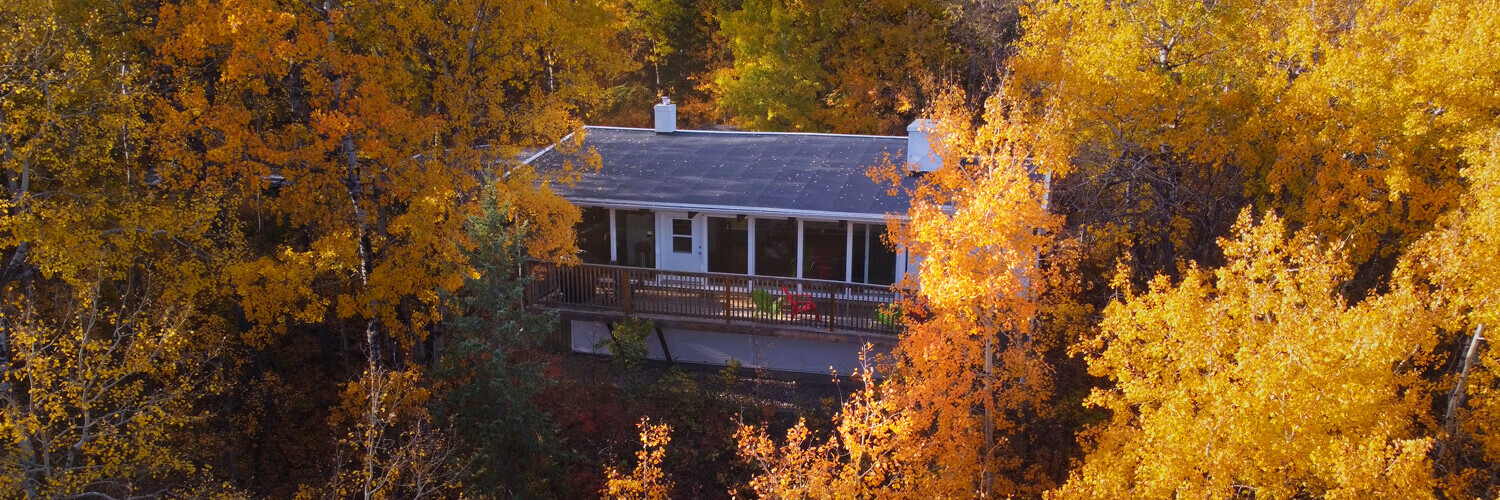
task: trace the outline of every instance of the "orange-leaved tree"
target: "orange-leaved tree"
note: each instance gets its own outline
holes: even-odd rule
[[[362,322],[370,348],[381,351],[381,338],[403,351],[422,341],[439,312],[438,291],[457,289],[466,273],[461,250],[467,246],[461,223],[476,210],[480,184],[495,179],[514,191],[531,193],[537,186],[515,161],[523,146],[552,143],[577,125],[571,112],[601,91],[592,82],[619,69],[600,47],[565,40],[596,39],[613,28],[607,12],[597,5],[547,7],[519,2],[478,1],[438,5],[393,3],[311,5],[252,2],[227,5],[193,2],[163,7],[157,30],[168,92],[152,110],[164,124],[158,153],[167,163],[159,175],[172,183],[227,182],[260,239],[264,254],[231,274],[246,314],[257,329],[278,330],[288,323],[315,323],[331,317]],[[565,256],[570,243],[551,237],[531,250]],[[505,13],[533,9],[536,15],[522,23]],[[533,228],[535,234],[555,233],[555,218]],[[568,179],[572,171],[546,173]]]
[[[379,487],[402,446],[386,446],[381,439],[424,427],[425,411],[383,411],[382,388],[422,386],[424,366],[433,359],[431,335],[445,313],[444,295],[455,293],[475,272],[465,251],[472,246],[462,224],[479,212],[482,185],[495,184],[514,217],[530,223],[526,248],[539,257],[566,258],[572,254],[571,227],[579,213],[545,188],[547,183],[576,176],[572,168],[536,173],[517,161],[524,148],[554,143],[576,128],[578,111],[600,98],[602,81],[630,65],[608,45],[618,27],[611,8],[597,2],[553,3],[529,0],[476,0],[453,2],[216,2],[191,0],[162,6],[153,33],[161,93],[150,108],[152,120],[161,125],[154,154],[162,161],[155,174],[171,185],[223,193],[250,245],[244,260],[226,273],[247,331],[242,340],[251,351],[274,348],[287,331],[313,332],[322,346],[337,345],[344,366],[325,366],[328,373],[342,372],[343,398],[359,397],[364,412],[390,421],[329,420],[335,425],[353,424],[361,438],[342,440],[358,478],[339,473],[340,489],[373,497],[406,495]],[[581,133],[558,147],[578,148]],[[319,391],[316,379],[297,381]],[[363,368],[347,365],[362,354]],[[415,398],[397,398],[420,410]],[[597,159],[569,167],[590,168]],[[339,406],[348,414],[354,401]]]
[[[914,193],[908,221],[894,220],[893,240],[911,252],[918,268],[902,286],[908,297],[903,303],[905,327],[878,392],[868,383],[864,396],[847,403],[836,419],[841,432],[827,445],[808,445],[806,429],[794,429],[784,453],[804,463],[772,463],[753,484],[762,495],[773,497],[807,489],[806,483],[787,481],[787,470],[817,470],[805,475],[845,487],[854,496],[877,496],[899,491],[907,495],[948,497],[1039,494],[1060,474],[1027,448],[1036,436],[1026,435],[1030,425],[1051,414],[1053,370],[1047,356],[1066,345],[1057,329],[1046,324],[1046,317],[1064,310],[1055,293],[1058,247],[1053,239],[1059,219],[1048,213],[1046,203],[1049,169],[1067,169],[1067,162],[1052,164],[1046,152],[1031,149],[1028,134],[1047,124],[1013,120],[1026,115],[1012,102],[991,98],[979,127],[964,113],[955,94],[939,111],[939,119],[926,124],[943,166],[925,175]],[[765,439],[741,432],[741,447],[766,456]],[[877,176],[907,176],[904,165],[884,169]],[[885,469],[873,474],[860,471],[874,462]],[[876,436],[877,446],[851,436]]]
[[[878,381],[866,357],[868,345],[862,355],[862,369],[850,375],[861,382],[861,387],[839,410],[836,432],[825,441],[817,441],[803,419],[785,433],[785,443],[777,444],[762,427],[742,425],[736,434],[740,457],[760,471],[747,485],[751,491],[763,498],[932,498],[923,486],[937,480],[936,471],[926,466],[930,461],[922,429],[914,425],[914,420],[891,393],[895,386]]]
[[[930,123],[935,149],[943,161],[941,168],[925,175],[913,195],[909,218],[892,233],[894,242],[905,246],[919,265],[909,293],[907,326],[893,355],[891,396],[910,413],[914,426],[926,430],[926,456],[938,479],[922,488],[946,496],[1035,494],[1051,484],[1044,464],[1027,451],[1027,425],[1050,413],[1053,369],[1045,354],[1064,346],[1058,331],[1043,324],[1043,316],[1053,312],[1056,262],[1043,259],[1062,256],[1054,239],[1061,219],[1048,212],[1049,181],[1054,175],[1068,172],[1069,164],[1033,147],[1032,135],[1050,126],[1046,120],[1030,121],[1021,102],[990,98],[978,126],[960,109],[961,96],[953,95],[937,111],[939,119]]]

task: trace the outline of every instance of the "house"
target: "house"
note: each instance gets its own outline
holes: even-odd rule
[[[659,328],[647,346],[655,359],[720,365],[734,359],[746,366],[796,372],[827,373],[832,368],[846,374],[857,365],[859,348],[869,342],[879,351],[894,345],[896,324],[889,308],[896,298],[890,286],[912,269],[905,251],[885,245],[886,216],[905,214],[909,200],[865,174],[871,167],[892,163],[924,171],[936,168],[922,125],[914,123],[908,136],[883,136],[695,130],[677,129],[675,107],[666,97],[655,108],[654,129],[586,126],[583,149],[598,152],[603,166],[572,185],[553,186],[555,192],[582,208],[582,221],[577,229],[581,266],[532,263],[538,276],[528,293],[529,304],[561,311],[575,351],[599,352],[612,322],[627,316],[651,318]],[[524,161],[540,169],[558,168],[570,159],[567,153],[549,147]]]

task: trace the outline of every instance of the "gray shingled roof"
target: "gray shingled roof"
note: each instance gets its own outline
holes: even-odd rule
[[[889,162],[904,163],[907,138],[847,135],[700,131],[682,130],[669,134],[657,134],[653,130],[604,127],[586,127],[585,145],[597,151],[603,160],[600,172],[586,174],[573,186],[554,186],[555,191],[573,202],[712,211],[716,207],[738,207],[751,214],[783,213],[808,217],[814,213],[878,216],[905,212],[909,202],[903,195],[889,196],[886,185],[877,184],[866,175],[867,168]],[[559,167],[567,158],[555,149],[546,151],[528,162],[542,169]]]

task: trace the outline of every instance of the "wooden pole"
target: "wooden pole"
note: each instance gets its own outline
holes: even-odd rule
[[[829,307],[827,313],[827,318],[828,330],[831,334],[834,330],[835,322],[835,316],[837,305],[836,300],[837,290],[830,287],[829,294],[829,302],[828,300]]]
[[[663,330],[660,326],[656,326],[655,331],[665,359],[670,364],[675,364],[675,361],[670,353],[668,346],[665,340]]]
[[[621,301],[623,310],[623,314],[627,317],[631,315],[632,291],[632,271],[626,269],[623,273],[622,294]]]

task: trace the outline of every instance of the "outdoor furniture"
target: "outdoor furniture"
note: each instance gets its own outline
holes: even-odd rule
[[[890,305],[900,298],[885,286],[853,283],[838,283],[790,278],[742,276],[723,273],[682,272],[593,264],[564,265],[552,262],[528,261],[525,300],[528,307],[627,317],[647,315],[668,320],[711,321],[752,329],[764,326],[799,329],[814,328],[830,332],[895,333],[902,328],[901,314]],[[914,317],[914,311],[905,311],[905,316]]]
[[[618,271],[611,274],[602,274],[597,279],[600,291],[605,305],[619,305],[621,294],[621,281]]]
[[[799,314],[813,313],[817,319],[821,320],[821,316],[817,311],[812,295],[807,293],[794,293],[789,291],[786,285],[782,285],[783,292],[787,303],[787,310],[793,319]]]

